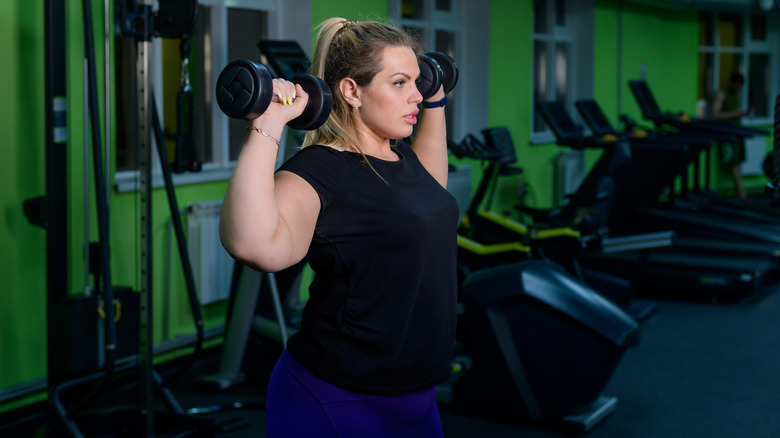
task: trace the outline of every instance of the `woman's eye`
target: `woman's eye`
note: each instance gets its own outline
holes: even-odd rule
[[[394,85],[399,87],[404,85],[405,81],[403,80],[399,80],[394,83]]]

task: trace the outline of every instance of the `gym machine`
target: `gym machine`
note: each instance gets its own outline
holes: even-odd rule
[[[709,179],[711,163],[711,148],[705,148],[704,187],[701,186],[701,163],[698,155],[692,157],[696,177],[691,185],[687,184],[687,180],[682,184],[680,193],[676,198],[678,208],[703,212],[715,218],[742,220],[769,226],[760,228],[756,233],[761,233],[768,228],[773,229],[780,225],[780,212],[767,203],[765,199],[756,198],[754,202],[749,202],[716,194],[709,186]],[[640,107],[644,118],[654,123],[658,129],[670,129],[683,135],[711,138],[716,141],[732,141],[738,139],[743,140],[754,137],[770,135],[767,131],[731,123],[693,118],[685,113],[675,114],[661,111],[647,83],[639,80],[628,82],[633,94]],[[764,240],[760,237],[748,234],[744,237],[753,240]]]
[[[617,398],[602,393],[625,351],[639,343],[639,323],[614,303],[550,261],[531,259],[532,248],[518,241],[483,243],[458,234],[459,264],[469,263],[468,269],[460,273],[459,318],[452,376],[448,382],[437,387],[437,400],[463,412],[501,419],[558,427],[570,432],[582,433],[590,430],[617,409]],[[506,164],[490,149],[467,135],[470,140],[450,147],[472,156],[482,155]],[[477,192],[485,193],[484,177]]]
[[[108,243],[108,208],[97,100],[91,0],[83,0],[86,88],[85,120],[89,121],[91,131],[86,133],[92,144],[99,240],[96,244],[90,244],[89,272],[94,276],[94,287],[82,296],[67,294],[67,217],[65,200],[67,196],[67,140],[65,104],[66,95],[65,2],[61,0],[46,0],[46,118],[47,122],[46,195],[25,201],[24,210],[30,222],[47,229],[48,298],[48,369],[49,399],[55,423],[45,425],[42,433],[79,437],[109,429],[116,431],[122,430],[134,436],[154,436],[162,428],[178,436],[210,436],[235,425],[217,425],[211,420],[192,415],[181,406],[166,385],[196,360],[203,340],[201,316],[177,205],[173,191],[168,158],[164,148],[162,130],[153,100],[149,76],[149,53],[152,36],[186,39],[197,17],[196,0],[162,2],[159,11],[153,12],[150,3],[138,5],[133,1],[118,3],[120,29],[135,39],[137,49],[136,76],[138,88],[140,215],[140,288],[138,292],[112,285]],[[151,336],[151,171],[153,130],[160,158],[197,333],[192,359],[165,380],[154,368]],[[127,378],[137,382],[138,396],[137,406],[87,412],[101,394]],[[157,412],[154,394],[159,395],[168,412]],[[103,319],[104,327],[102,334],[97,329],[98,314]],[[190,165],[188,170],[196,170],[197,166]]]
[[[490,247],[494,244],[506,244],[518,241],[527,246],[528,254],[506,252],[496,254],[491,260],[473,250],[466,251],[463,245],[458,245],[462,250],[459,259],[459,271],[462,277],[476,266],[486,267],[531,257],[551,261],[622,307],[638,321],[644,321],[654,313],[656,304],[634,300],[635,290],[644,272],[641,264],[631,276],[620,278],[581,267],[579,261],[585,254],[604,254],[636,251],[644,256],[647,250],[672,245],[675,236],[673,232],[663,232],[613,236],[605,225],[616,192],[615,187],[621,184],[630,155],[626,147],[615,147],[604,153],[564,206],[550,209],[535,209],[521,204],[514,207],[534,218],[533,222],[527,225],[491,211],[491,198],[501,176],[517,173],[519,169],[513,166],[516,161],[514,146],[510,133],[505,127],[482,129],[484,143],[470,133],[460,144],[450,144],[449,148],[457,157],[466,157],[484,161],[483,176],[461,222],[460,234]]]
[[[626,350],[639,343],[639,327],[636,321],[610,301],[561,270],[541,260],[491,267],[468,276],[462,290],[465,325],[470,359],[465,369],[452,379],[452,403],[455,408],[473,413],[512,420],[557,425],[567,430],[580,433],[590,430],[617,409],[617,398],[602,393]]]
[[[721,295],[743,296],[748,293],[776,268],[773,259],[774,249],[763,245],[737,248],[736,243],[707,239],[694,239],[682,235],[673,227],[639,227],[637,218],[650,206],[654,205],[663,192],[688,165],[693,144],[694,149],[710,141],[686,134],[680,135],[675,134],[640,136],[623,135],[615,132],[594,102],[580,102],[578,108],[584,115],[585,120],[593,124],[594,136],[584,136],[582,128],[577,126],[559,102],[549,102],[540,105],[539,109],[556,136],[559,145],[588,144],[592,147],[608,148],[621,141],[631,146],[631,159],[626,165],[625,177],[615,189],[614,205],[606,219],[606,225],[614,235],[670,230],[675,231],[676,237],[673,246],[648,251],[644,265],[643,288],[667,291],[674,289],[708,294],[714,299]],[[635,253],[609,254],[587,254],[581,261],[582,265],[619,276],[631,274],[641,256]]]

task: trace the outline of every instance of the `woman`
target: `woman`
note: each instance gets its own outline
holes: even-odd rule
[[[377,22],[355,22],[336,17],[320,24],[311,73],[324,79],[332,91],[334,103],[330,118],[318,129],[308,132],[303,147],[274,174],[276,151],[283,126],[302,112],[308,98],[300,86],[274,79],[274,99],[267,111],[251,123],[247,140],[238,160],[223,203],[220,231],[224,246],[233,257],[258,270],[279,271],[307,257],[315,275],[302,317],[301,330],[291,337],[270,378],[266,406],[266,432],[268,437],[334,436],[343,437],[437,437],[442,435],[434,388],[449,377],[456,316],[456,231],[458,211],[455,199],[445,190],[448,170],[443,89],[424,103],[415,82],[420,72],[416,56],[417,42],[398,28]],[[397,140],[411,136],[420,116],[412,147]]]
[[[744,78],[741,73],[736,72],[731,75],[728,85],[725,90],[719,90],[714,97],[712,108],[712,119],[741,125],[741,118],[748,115],[749,111],[741,109],[741,93],[744,83]],[[732,141],[724,141],[719,143],[723,165],[730,171],[735,185],[737,196],[744,200],[747,196],[743,183],[741,167],[746,158],[744,138],[738,137]]]

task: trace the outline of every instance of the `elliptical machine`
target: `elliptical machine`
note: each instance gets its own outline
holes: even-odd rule
[[[461,270],[460,298],[462,311],[458,340],[463,348],[455,356],[451,381],[440,388],[440,401],[450,404],[457,410],[501,419],[560,426],[574,432],[584,432],[592,428],[617,408],[617,398],[602,393],[625,351],[639,343],[639,324],[635,319],[615,304],[554,263],[531,258],[531,247],[521,242],[482,242],[460,235],[459,240],[459,262],[470,264]],[[473,138],[464,146],[473,153],[492,154]],[[487,187],[481,184],[478,193],[483,196]]]

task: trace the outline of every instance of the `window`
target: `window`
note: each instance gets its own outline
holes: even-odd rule
[[[488,121],[488,43],[489,10],[483,2],[463,0],[388,0],[389,20],[418,33],[424,45],[424,51],[438,51],[446,53],[454,59],[458,66],[459,78],[455,90],[448,95],[448,103],[445,110],[447,120],[448,140],[458,142],[468,134],[478,132],[487,127]]]
[[[742,107],[752,109],[748,119],[755,123],[771,123],[773,91],[777,86],[771,75],[772,66],[778,62],[777,44],[772,40],[778,38],[768,31],[774,28],[770,22],[775,19],[763,14],[746,14],[730,12],[701,12],[699,16],[699,100],[709,105],[716,92],[726,87],[732,73],[739,72],[746,79],[742,96]]]
[[[311,28],[310,17],[302,17],[300,13],[286,14],[286,8],[309,6],[302,2],[286,2],[279,0],[199,0],[198,20],[189,41],[189,76],[193,97],[194,134],[197,159],[203,163],[203,171],[174,174],[174,182],[198,182],[228,178],[244,140],[246,121],[227,118],[220,110],[214,99],[214,87],[220,71],[229,62],[236,59],[263,61],[257,44],[263,39],[290,39],[298,41],[307,53],[311,47]],[[117,78],[116,83],[117,130],[116,179],[119,190],[134,190],[137,176],[135,150],[136,140],[133,135],[136,126],[135,101],[138,86],[134,81],[135,71],[134,40],[128,37],[116,37]],[[155,38],[152,43],[152,62],[151,73],[156,102],[165,132],[168,155],[173,159],[175,150],[177,93],[182,79],[182,68],[179,40]],[[161,184],[159,163],[155,153],[153,171],[156,175],[154,185]]]
[[[390,16],[391,20],[401,25],[410,33],[417,36],[422,43],[425,52],[436,51],[444,53],[451,57],[458,63],[462,51],[459,46],[459,39],[462,35],[458,0],[396,0],[390,2]],[[454,121],[454,114],[460,110],[458,93],[449,93],[448,98],[448,103],[445,109],[448,138],[453,138],[456,125]],[[461,72],[459,63],[459,78]]]
[[[532,129],[534,142],[548,142],[554,139],[542,117],[536,110],[536,103],[542,101],[560,101],[568,108],[572,108],[575,98],[590,96],[592,90],[593,16],[593,1],[555,0],[534,0],[533,41],[533,86]],[[570,116],[577,118],[573,111]]]

